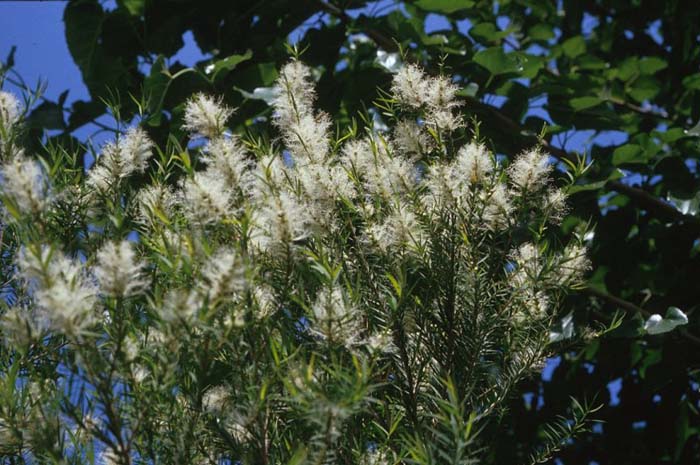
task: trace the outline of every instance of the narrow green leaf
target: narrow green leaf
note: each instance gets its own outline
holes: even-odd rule
[[[585,96],[571,99],[569,102],[572,107],[575,111],[579,111],[594,107],[602,103],[603,99],[593,96]]]
[[[252,56],[252,50],[248,50],[242,55],[232,55],[226,58],[219,60],[214,63],[212,68],[207,68],[207,73],[212,75],[211,81],[214,81],[225,76],[229,72],[236,68],[240,63],[250,59]]]
[[[419,0],[415,2],[416,6],[426,11],[449,14],[468,8],[474,7],[474,1],[470,0]]]

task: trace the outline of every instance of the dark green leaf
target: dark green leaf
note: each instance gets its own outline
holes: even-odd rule
[[[575,111],[579,111],[594,107],[602,103],[603,101],[601,98],[593,96],[586,96],[582,97],[577,97],[570,100],[569,102],[571,106]]]
[[[575,36],[563,42],[562,47],[563,51],[566,56],[570,58],[574,58],[583,54],[586,50],[586,44],[583,37],[579,36]]]
[[[518,71],[520,69],[520,65],[519,61],[514,54],[505,52],[501,47],[492,47],[485,50],[480,51],[475,54],[473,59],[473,61],[487,69],[491,74],[495,75]]]
[[[229,72],[235,69],[240,63],[250,59],[252,56],[252,50],[248,50],[242,55],[232,55],[226,58],[214,62],[212,70],[208,70],[212,76],[212,81],[222,78]]]
[[[65,124],[63,114],[62,107],[55,103],[46,101],[34,109],[28,117],[28,123],[30,127],[42,129],[65,129]]]
[[[503,38],[508,36],[509,32],[507,31],[499,31],[493,23],[480,23],[470,28],[469,33],[473,38],[481,39],[485,42],[497,41]]]
[[[615,166],[627,163],[644,163],[646,160],[643,149],[639,145],[631,144],[626,144],[614,150],[612,161]]]
[[[540,23],[535,25],[528,30],[527,37],[533,40],[537,40],[544,41],[549,40],[555,37],[555,33],[550,25],[544,23]]]
[[[642,74],[652,75],[661,70],[666,68],[668,65],[666,61],[660,58],[656,57],[646,57],[639,60],[639,67]]]
[[[417,0],[415,5],[424,10],[433,12],[450,14],[464,9],[474,7],[474,1],[470,0]]]
[[[695,74],[691,75],[683,79],[683,85],[688,89],[700,89],[700,73]]]

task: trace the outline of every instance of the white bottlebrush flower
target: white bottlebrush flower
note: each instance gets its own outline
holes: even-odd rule
[[[381,197],[385,199],[390,199],[411,190],[416,184],[416,170],[410,161],[400,157],[391,155],[396,152],[390,143],[380,138],[376,139],[365,138],[365,139],[350,141],[343,149],[343,161],[348,169],[355,172],[360,178],[367,193]]]
[[[285,162],[282,156],[275,154],[269,154],[260,158],[248,177],[246,177],[246,181],[244,189],[246,194],[255,201],[263,201],[266,197],[284,189],[286,184],[295,177],[292,169]]]
[[[38,214],[44,209],[48,201],[48,194],[49,184],[47,178],[38,162],[22,157],[15,157],[0,167],[0,193],[12,203],[11,207],[19,214],[27,213]]]
[[[7,309],[0,317],[0,341],[4,340],[9,346],[18,347],[25,347],[31,342],[36,332],[35,316],[32,308],[15,306]]]
[[[246,181],[252,165],[247,156],[244,146],[235,138],[216,138],[209,143],[206,147],[206,151],[201,159],[209,168],[215,172],[219,172],[231,188],[241,187]]]
[[[425,102],[432,111],[445,110],[449,111],[458,106],[456,99],[456,94],[459,89],[459,87],[452,83],[449,78],[442,76],[438,76],[429,78],[425,91],[426,89]]]
[[[401,120],[395,126],[393,134],[393,141],[398,151],[403,154],[410,157],[423,154],[431,149],[431,139],[424,129],[418,125],[416,121],[410,120]]]
[[[254,317],[259,320],[264,319],[270,316],[275,312],[277,308],[272,287],[263,283],[255,286],[252,291],[252,296],[257,309],[254,313]]]
[[[452,110],[446,109],[437,109],[429,111],[426,115],[426,125],[435,129],[435,130],[451,132],[463,126],[464,122],[460,115],[456,114]]]
[[[284,250],[294,242],[304,239],[310,235],[313,223],[308,206],[300,202],[292,195],[286,192],[282,192],[276,195],[270,195],[266,197],[256,207],[253,218],[253,226],[250,239],[254,247],[261,251],[275,252]]]
[[[465,196],[465,190],[469,185],[463,177],[456,176],[454,172],[454,167],[448,164],[438,162],[428,167],[427,173],[423,182],[425,188],[422,193],[421,202],[428,211],[436,212],[443,208],[450,210],[460,207]]]
[[[483,220],[487,229],[495,230],[508,226],[513,210],[509,197],[508,191],[505,185],[501,183],[495,183],[488,192],[482,192],[480,197],[485,204],[483,212]]]
[[[514,262],[516,269],[510,274],[511,281],[516,288],[523,289],[527,289],[540,278],[544,267],[543,261],[543,257],[537,246],[531,243],[524,243],[517,249],[511,253],[511,258]]]
[[[20,104],[16,97],[12,94],[4,91],[0,91],[0,140],[1,140],[8,136],[13,126],[18,123],[21,115]]]
[[[97,261],[94,271],[102,294],[109,296],[126,298],[143,293],[150,283],[144,275],[145,264],[137,260],[133,244],[129,241],[125,240],[118,242],[106,242],[96,254]]]
[[[318,162],[324,159],[328,153],[330,144],[329,131],[331,124],[330,118],[326,114],[314,112],[313,105],[315,96],[310,70],[307,66],[300,62],[295,60],[284,66],[281,71],[275,87],[276,97],[273,103],[275,109],[274,122],[281,130],[285,146],[295,159],[305,159],[311,162]]]
[[[136,173],[142,172],[146,169],[148,161],[152,154],[153,143],[141,128],[130,128],[126,134],[115,142],[106,143],[103,147],[100,155],[92,168],[88,173],[87,184],[101,192],[106,192],[116,186],[124,179]]]
[[[203,304],[199,293],[182,289],[172,289],[167,291],[162,302],[156,309],[159,316],[164,322],[169,323],[182,322],[191,323],[195,320]]]
[[[213,414],[220,414],[224,409],[230,395],[228,389],[222,385],[220,385],[208,388],[202,397],[202,408],[206,411]]]
[[[94,323],[95,319],[94,309],[97,293],[97,288],[88,277],[82,265],[59,252],[45,246],[38,250],[21,249],[17,262],[21,275],[27,282],[41,319],[40,325],[45,325],[51,329],[75,336],[79,336],[84,329]]]
[[[557,268],[558,281],[562,284],[570,284],[579,282],[582,278],[585,272],[589,270],[591,265],[587,255],[587,249],[583,246],[576,244],[569,244],[565,249],[558,261]]]
[[[144,223],[149,222],[154,222],[159,218],[169,218],[175,203],[175,199],[173,193],[168,186],[158,183],[143,188],[137,193],[138,211],[138,219]]]
[[[396,351],[396,347],[393,343],[393,337],[390,331],[386,330],[372,334],[367,341],[367,346],[370,352],[377,353],[392,353]]]
[[[471,184],[478,183],[483,183],[496,167],[494,161],[484,145],[473,142],[471,142],[459,149],[454,165],[454,173],[459,179]]]
[[[304,192],[311,201],[319,205],[320,212],[316,212],[323,216],[331,211],[339,197],[351,198],[355,195],[351,183],[346,171],[341,166],[333,165],[326,163],[310,163],[303,166],[299,166],[295,172],[304,189]]]
[[[542,291],[536,291],[532,288],[523,288],[518,295],[518,297],[522,306],[514,316],[517,321],[527,321],[532,318],[543,318],[549,314],[551,304],[550,299],[546,293]]]
[[[296,119],[283,129],[283,136],[286,147],[295,159],[303,160],[305,159],[311,162],[319,162],[325,159],[329,150],[330,142],[328,133],[331,125],[330,119],[324,114],[317,115],[302,115],[297,122]]]
[[[391,451],[381,449],[377,449],[372,451],[368,451],[360,458],[359,465],[390,465],[396,462],[391,456]]]
[[[192,177],[185,179],[182,183],[179,198],[180,204],[187,218],[192,222],[198,224],[207,224],[219,221],[232,214],[232,199],[233,195],[230,187],[219,173],[207,168],[207,170],[195,173]]]
[[[405,250],[414,251],[420,249],[425,245],[427,238],[427,234],[413,211],[405,204],[398,204],[382,223],[370,226],[367,233],[372,243],[376,244],[384,253]]]
[[[418,109],[427,102],[429,91],[428,87],[429,83],[427,77],[421,68],[413,64],[408,64],[404,66],[394,75],[392,85],[392,92],[397,101],[403,105],[411,108]]]
[[[206,296],[207,300],[210,304],[214,304],[220,300],[230,298],[244,290],[246,286],[245,269],[243,264],[234,250],[226,248],[222,248],[210,257],[209,257],[202,270],[202,281],[199,286],[199,291],[202,296]]]
[[[342,288],[337,284],[330,288],[326,288],[321,290],[312,306],[312,323],[311,332],[331,342],[340,343],[348,347],[355,345],[358,341],[361,325],[360,313],[356,306],[352,305]]]
[[[566,214],[567,210],[567,206],[566,201],[567,197],[564,191],[553,187],[547,194],[545,198],[544,210],[550,221],[556,223],[562,220]]]
[[[197,93],[186,102],[183,128],[189,132],[194,136],[205,137],[211,139],[217,138],[223,134],[226,128],[226,122],[233,113],[234,110],[224,105],[221,100],[202,93]]]
[[[532,149],[519,155],[508,169],[512,183],[519,189],[526,192],[534,192],[544,187],[548,180],[548,176],[552,169],[548,161],[548,156],[537,149]]]
[[[299,61],[295,60],[284,65],[280,71],[279,77],[275,86],[275,93],[276,97],[273,102],[273,106],[275,109],[275,123],[283,130],[300,121],[302,117],[309,116],[313,116],[313,104],[315,96],[315,92],[311,78],[311,71],[306,65]]]

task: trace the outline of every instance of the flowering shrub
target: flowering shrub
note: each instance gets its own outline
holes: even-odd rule
[[[467,139],[456,88],[447,77],[428,77],[418,66],[406,65],[395,75],[391,91],[376,102],[391,129],[384,132],[368,123],[335,130],[328,116],[314,108],[314,89],[309,68],[296,59],[282,68],[274,93],[274,138],[231,135],[225,123],[233,111],[211,96],[198,94],[185,103],[184,128],[198,145],[155,147],[144,130],[134,127],[103,147],[94,165],[84,173],[74,153],[50,146],[45,157],[31,158],[20,149],[21,109],[13,95],[0,93],[0,141],[2,145],[3,257],[8,257],[1,326],[0,453],[15,460],[55,463],[263,463],[463,464],[487,460],[499,423],[507,420],[505,404],[519,381],[541,366],[550,345],[550,330],[567,290],[577,285],[589,265],[579,235],[567,244],[554,228],[565,215],[567,186],[555,180],[547,156],[534,147],[509,164],[492,154],[477,132]],[[588,412],[578,404],[572,430],[579,427]]]

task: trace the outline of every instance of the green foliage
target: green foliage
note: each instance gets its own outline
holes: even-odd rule
[[[318,104],[338,121],[348,123],[374,95],[376,86],[388,87],[389,79],[376,62],[376,49],[407,52],[407,60],[418,62],[431,70],[447,69],[470,97],[462,110],[482,122],[481,131],[496,153],[511,155],[534,144],[543,127],[546,146],[559,159],[581,153],[596,163],[572,189],[572,210],[564,229],[589,220],[597,226],[591,249],[595,270],[588,283],[596,292],[570,298],[576,326],[606,324],[620,310],[627,312],[625,323],[608,338],[584,347],[561,347],[561,363],[548,383],[531,379],[522,387],[543,397],[539,409],[514,399],[512,428],[504,436],[533,443],[537,428],[569,405],[569,397],[590,398],[597,394],[607,405],[598,413],[605,421],[602,433],[584,434],[556,454],[564,463],[695,463],[700,455],[697,411],[698,319],[693,317],[700,295],[694,280],[700,270],[699,224],[693,204],[698,194],[700,87],[699,13],[694,2],[622,1],[582,2],[567,0],[560,3],[541,0],[497,2],[426,0],[404,2],[401,12],[371,7],[355,17],[346,12],[369,4],[363,1],[304,2],[264,1],[119,1],[117,10],[107,11],[95,1],[74,1],[66,11],[67,39],[92,93],[92,102],[75,102],[65,123],[59,122],[56,106],[46,105],[34,119],[38,124],[72,131],[104,112],[105,85],[123,97],[122,115],[126,119],[144,110],[152,137],[164,147],[182,119],[181,102],[198,89],[224,95],[228,104],[240,108],[230,123],[239,129],[256,116],[270,116],[265,103],[245,96],[273,84],[278,66],[286,59],[285,36],[315,14],[326,13],[328,21],[314,23],[301,42],[311,45],[304,57],[319,71]],[[672,305],[683,309],[691,318],[685,330],[657,336],[644,336],[643,325],[650,313],[663,314]],[[191,30],[200,49],[214,56],[188,72],[183,64],[166,62],[182,45],[183,32]],[[232,72],[212,80],[205,67],[230,57],[244,55],[248,49],[253,53]],[[429,13],[443,15],[453,28],[425,34],[425,22]],[[610,404],[607,383],[622,378],[619,404]],[[516,463],[512,453],[503,449],[499,463]],[[137,65],[139,58],[151,65],[147,77]],[[370,42],[348,39],[359,32],[369,36]],[[633,427],[633,420],[646,422],[643,428]],[[41,133],[28,130],[31,141]],[[580,142],[585,132],[586,149]]]

